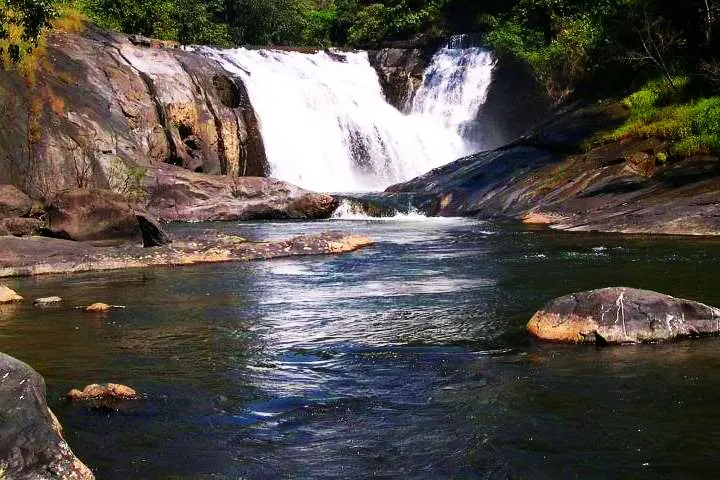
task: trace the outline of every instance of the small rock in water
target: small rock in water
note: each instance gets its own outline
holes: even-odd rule
[[[62,298],[58,296],[50,296],[52,297],[48,297],[38,298],[33,301],[33,305],[37,306],[38,307],[42,307],[62,302]]]
[[[23,297],[17,294],[15,291],[4,285],[0,285],[0,304],[5,303],[18,302],[23,300]]]
[[[91,305],[85,308],[85,311],[90,312],[106,312],[112,309],[117,308],[126,308],[123,306],[111,305],[99,302]]]
[[[75,401],[82,401],[102,399],[109,400],[131,400],[140,398],[135,390],[125,385],[119,384],[110,383],[106,384],[94,384],[88,385],[81,391],[77,389],[72,389],[67,395],[68,399]]]

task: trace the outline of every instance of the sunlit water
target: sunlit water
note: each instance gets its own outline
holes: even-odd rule
[[[98,479],[457,478],[710,478],[715,476],[720,368],[717,339],[652,346],[598,349],[581,346],[538,345],[527,337],[523,327],[534,311],[553,297],[573,291],[612,285],[644,287],[720,305],[718,240],[553,233],[465,220],[397,221],[338,220],[307,223],[226,224],[222,228],[254,239],[279,238],[331,229],[371,234],[377,245],[348,255],[283,259],[273,261],[17,279],[8,283],[28,298],[59,294],[65,298],[64,306],[39,311],[26,303],[0,312],[2,350],[31,364],[46,378],[50,405],[65,426],[67,438],[76,453],[94,469]],[[61,398],[70,388],[101,381],[123,382],[148,395],[144,400],[122,404],[118,413],[97,413],[82,405],[69,405]],[[105,316],[88,315],[71,307],[97,301],[128,306]],[[175,228],[201,230],[204,225],[186,225]]]

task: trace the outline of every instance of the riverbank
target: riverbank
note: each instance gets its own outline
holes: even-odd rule
[[[420,209],[434,216],[465,216],[512,219],[566,231],[590,231],[634,234],[720,235],[720,163],[714,155],[696,155],[672,162],[663,162],[658,154],[666,148],[667,143],[655,138],[627,138],[596,146],[590,143],[597,133],[615,128],[626,121],[629,111],[617,102],[608,102],[596,106],[570,109],[557,115],[550,121],[505,147],[464,158],[405,183],[389,187],[384,195],[388,197],[416,195]]]
[[[210,231],[188,235],[176,236],[172,244],[150,248],[129,244],[114,246],[94,246],[88,243],[41,237],[0,237],[0,277],[8,277],[112,270],[161,266],[179,266],[265,259],[306,255],[323,255],[349,252],[373,244],[372,240],[368,237],[330,232],[296,237],[288,240],[263,242],[249,241],[242,237]]]

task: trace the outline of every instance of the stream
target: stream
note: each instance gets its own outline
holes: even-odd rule
[[[408,214],[393,219],[214,224],[217,228],[252,239],[281,238],[333,229],[367,234],[378,240],[375,246],[346,255],[296,258],[256,262],[11,279],[7,284],[29,298],[60,294],[64,306],[40,310],[26,303],[0,311],[2,350],[30,364],[46,378],[49,405],[59,417],[73,451],[102,479],[455,478],[481,479],[532,478],[710,478],[715,476],[720,368],[716,338],[663,345],[605,348],[540,344],[528,338],[523,327],[534,311],[556,296],[603,286],[633,286],[720,305],[718,239],[572,234],[464,219],[431,219]],[[67,390],[95,382],[127,383],[146,397],[117,405],[117,412],[101,412],[63,400]],[[71,307],[100,301],[128,307],[103,316],[91,315]],[[201,230],[209,226],[195,223],[171,228]]]

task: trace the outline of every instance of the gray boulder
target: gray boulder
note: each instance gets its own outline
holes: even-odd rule
[[[0,353],[0,478],[19,480],[93,480],[95,475],[73,453],[61,433],[61,428],[57,420],[47,406],[44,380],[39,374],[26,364],[10,356]]]
[[[572,294],[555,299],[534,315],[527,325],[528,332],[542,340],[570,343],[620,344],[662,342],[676,339],[714,335],[720,333],[720,309],[690,300],[680,299],[652,291],[620,287],[613,287]]]

